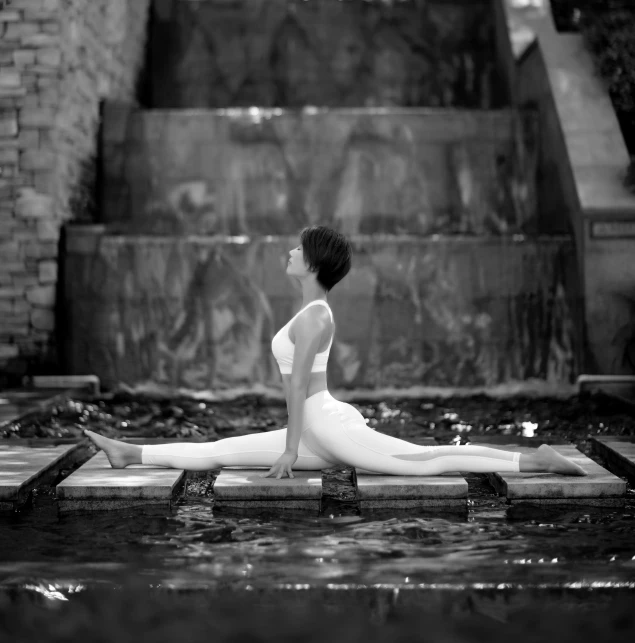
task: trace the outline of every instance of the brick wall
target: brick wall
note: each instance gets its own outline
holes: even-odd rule
[[[69,219],[91,219],[93,213],[94,179],[100,104],[103,99],[130,100],[135,98],[136,86],[144,59],[147,17],[150,0],[5,0],[0,11],[0,388],[18,382],[23,375],[59,371],[55,339],[55,304],[57,296],[59,235],[62,224]]]

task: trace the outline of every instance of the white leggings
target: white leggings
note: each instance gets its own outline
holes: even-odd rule
[[[306,399],[304,409],[304,425],[298,451],[298,458],[292,469],[299,470],[319,470],[339,465],[354,466],[363,473],[427,476],[459,471],[479,473],[496,472],[518,472],[520,453],[478,446],[421,446],[377,432],[367,426],[361,413],[351,405],[334,399],[326,389]],[[227,466],[271,467],[286,449],[286,429],[223,439],[205,443],[177,443],[158,445],[143,445],[142,450],[142,464],[153,465],[193,471],[211,470]],[[425,454],[425,460],[404,460],[394,457],[402,454]]]

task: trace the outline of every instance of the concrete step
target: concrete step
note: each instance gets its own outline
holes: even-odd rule
[[[625,503],[626,483],[583,454],[574,446],[570,444],[551,445],[557,452],[572,460],[586,470],[588,475],[584,477],[568,476],[546,473],[494,473],[488,474],[491,483],[500,495],[505,495],[510,505],[533,505],[537,506],[558,504],[565,505],[602,506],[621,506]],[[533,454],[536,448],[511,445],[483,444],[479,446],[519,451],[525,454]]]
[[[439,476],[389,476],[365,473],[356,468],[357,493],[360,509],[376,509],[431,508],[437,510],[462,510],[467,508],[468,484],[461,475],[452,473]],[[423,446],[437,446],[438,444],[434,438],[424,438],[416,441]]]
[[[132,465],[124,469],[112,469],[104,452],[101,451],[55,487],[60,511],[93,510],[107,510],[146,505],[156,505],[170,507],[172,503],[184,486],[186,475],[183,470],[163,468],[141,465]]]
[[[88,455],[88,449],[85,443],[69,445],[33,447],[8,443],[0,444],[0,510],[16,510],[26,503],[33,488],[37,485],[53,482],[60,469],[72,466]]]
[[[631,437],[604,437],[600,438],[592,438],[591,442],[594,452],[601,456],[606,462],[611,471],[617,475],[622,476],[627,478],[631,484],[635,484],[635,438]]]
[[[322,493],[322,479],[320,471],[294,471],[294,479],[284,478],[279,479],[262,477],[269,469],[230,467],[222,469],[214,484],[215,508],[231,507],[239,508],[305,509],[319,512]]]

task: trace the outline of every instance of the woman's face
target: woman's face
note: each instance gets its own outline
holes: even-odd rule
[[[287,264],[286,273],[289,275],[300,278],[306,276],[309,272],[305,262],[301,244],[289,251],[289,259]]]

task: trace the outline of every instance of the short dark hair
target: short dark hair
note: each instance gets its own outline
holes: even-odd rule
[[[350,243],[344,235],[326,226],[314,225],[305,228],[301,231],[300,238],[305,261],[312,272],[317,272],[317,281],[327,292],[346,276],[350,270],[351,266],[352,248]]]

